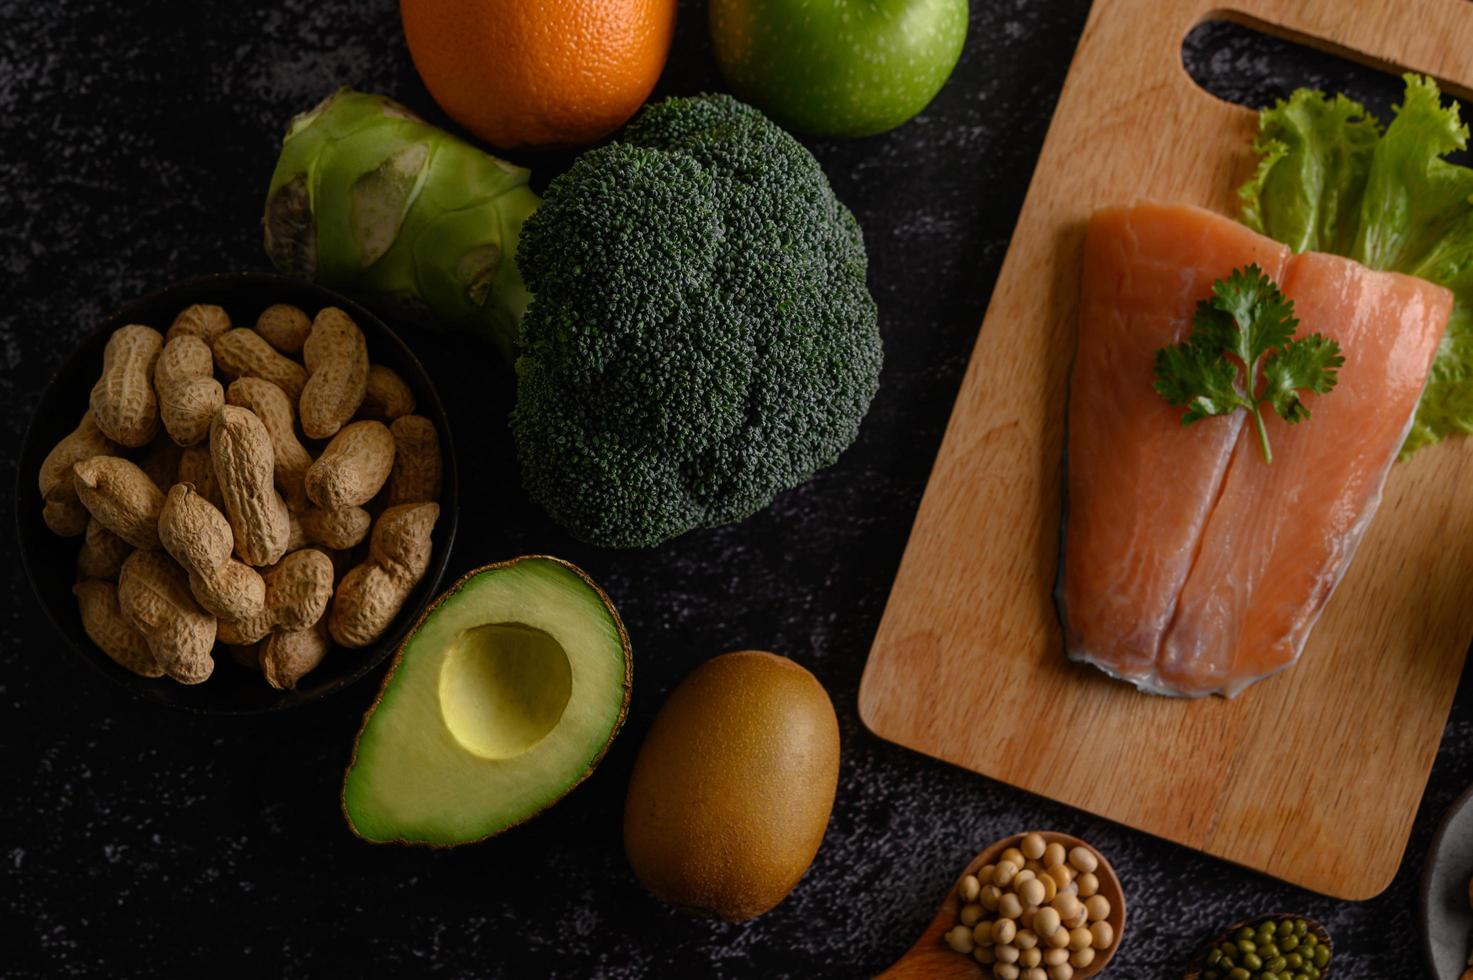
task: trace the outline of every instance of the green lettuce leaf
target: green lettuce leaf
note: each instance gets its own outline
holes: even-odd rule
[[[1301,89],[1260,114],[1259,133],[1253,148],[1261,159],[1255,177],[1238,192],[1243,203],[1242,220],[1257,231],[1289,245],[1296,253],[1308,250],[1346,254],[1354,242],[1361,202],[1380,128],[1376,119],[1357,103],[1343,96],[1327,97],[1319,91]]]
[[[1453,434],[1473,431],[1473,169],[1446,162],[1444,156],[1466,147],[1469,133],[1454,102],[1443,106],[1438,88],[1431,79],[1408,74],[1403,102],[1384,132],[1375,118],[1352,100],[1303,89],[1260,113],[1260,132],[1253,148],[1261,159],[1255,176],[1239,191],[1244,223],[1298,251],[1316,250],[1349,256],[1372,268],[1413,274],[1452,289],[1457,301],[1401,457]]]

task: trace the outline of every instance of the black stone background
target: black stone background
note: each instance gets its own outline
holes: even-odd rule
[[[1259,911],[1302,910],[1327,922],[1341,950],[1336,976],[1374,980],[1421,975],[1414,891],[1436,818],[1473,775],[1473,696],[1461,691],[1400,873],[1385,895],[1361,905],[1327,900],[1011,789],[879,741],[863,731],[854,709],[859,675],[1088,6],[1086,0],[977,0],[966,51],[949,86],[919,119],[876,139],[809,142],[865,228],[888,354],[882,389],[856,446],[835,466],[742,525],[692,534],[649,552],[604,552],[572,542],[523,499],[503,419],[512,401],[508,372],[464,343],[406,330],[441,387],[459,441],[465,508],[450,574],[527,551],[552,552],[580,563],[614,596],[636,644],[636,687],[627,726],[600,770],[568,799],[531,824],[485,844],[446,852],[366,846],[348,834],[336,803],[342,767],[377,678],[303,711],[245,720],[193,718],[127,700],[59,645],[21,579],[8,517],[0,662],[0,974],[7,976],[855,977],[876,971],[907,948],[960,866],[986,842],[1022,827],[1052,827],[1089,837],[1113,859],[1129,891],[1131,925],[1111,977],[1174,978],[1179,960],[1213,926]],[[0,427],[7,442],[5,489],[32,401],[75,341],[108,311],[145,292],[197,273],[266,267],[257,231],[260,206],[285,121],[343,83],[389,94],[443,122],[411,69],[392,0],[2,3],[0,12]],[[649,899],[628,872],[619,838],[624,786],[635,752],[666,692],[697,663],[731,648],[777,649],[811,667],[831,692],[844,732],[841,783],[827,838],[809,875],[777,911],[744,926],[692,920]],[[1186,44],[1188,63],[1231,97],[1257,104],[1305,82],[1342,88],[1385,107],[1398,88],[1383,77],[1232,30],[1206,28]],[[720,87],[706,44],[703,3],[687,2],[661,94]],[[1039,738],[1064,736],[1061,720],[1039,718]],[[542,181],[567,160],[532,159]],[[1008,710],[1029,710],[1025,691]]]

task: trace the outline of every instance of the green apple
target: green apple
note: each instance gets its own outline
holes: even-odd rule
[[[816,135],[864,136],[886,131],[912,118],[928,104],[948,79],[961,53],[968,26],[968,0],[710,0],[710,32],[718,62],[735,93],[763,109],[789,128]]]

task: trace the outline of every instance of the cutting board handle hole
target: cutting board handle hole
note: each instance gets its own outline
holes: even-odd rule
[[[1354,94],[1383,123],[1391,118],[1393,105],[1400,103],[1403,87],[1400,75],[1403,69],[1311,39],[1296,40],[1275,27],[1260,24],[1234,12],[1224,11],[1211,14],[1188,32],[1181,45],[1181,59],[1186,72],[1201,89],[1221,100],[1256,110],[1269,105],[1302,87]],[[1473,122],[1473,110],[1465,100],[1459,99],[1464,121]],[[1444,84],[1444,91],[1467,92]]]

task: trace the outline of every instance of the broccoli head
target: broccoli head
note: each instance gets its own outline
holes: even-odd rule
[[[875,304],[866,287],[866,253],[854,216],[836,199],[818,163],[802,145],[758,111],[725,95],[667,99],[644,110],[617,142],[589,151],[549,185],[543,204],[523,227],[516,261],[534,297],[522,321],[517,400],[511,424],[527,490],[558,522],[584,541],[611,547],[650,546],[689,530],[743,520],[833,461],[853,441],[878,385],[882,354]]]

